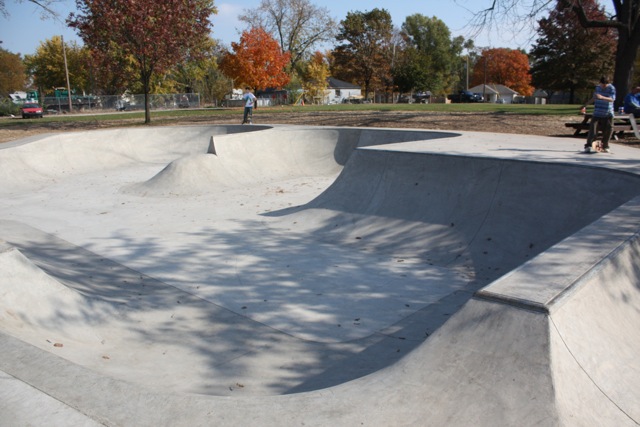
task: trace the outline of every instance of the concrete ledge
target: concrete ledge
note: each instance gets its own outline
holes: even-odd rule
[[[632,200],[597,220],[589,226],[570,236],[522,266],[512,271],[476,293],[479,298],[494,300],[535,310],[550,313],[567,298],[592,275],[599,271],[599,265],[606,262],[632,240],[637,238],[640,228],[637,218],[640,218],[640,196]]]

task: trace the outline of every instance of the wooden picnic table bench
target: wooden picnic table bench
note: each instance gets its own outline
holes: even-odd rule
[[[633,133],[636,138],[640,139],[640,132],[638,129],[638,125],[636,117],[632,114],[614,114],[613,131],[613,135],[614,139],[618,139],[618,137],[624,137],[624,133]],[[590,121],[593,115],[591,114],[584,114],[582,122],[566,122],[564,126],[575,129],[574,135],[579,136],[584,131],[588,132]]]

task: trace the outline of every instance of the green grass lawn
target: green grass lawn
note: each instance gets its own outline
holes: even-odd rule
[[[382,111],[399,112],[405,111],[412,112],[434,112],[502,114],[549,115],[575,115],[579,108],[575,105],[545,105],[475,103],[477,104],[352,104],[289,106],[258,108],[253,114],[294,114],[298,112]],[[19,119],[6,119],[0,120],[0,127],[9,126],[28,126],[35,121],[68,122],[128,120],[144,120],[144,111],[136,111],[136,112],[47,115],[42,119],[23,120]],[[236,116],[241,113],[242,108],[204,108],[200,109],[183,109],[166,111],[160,110],[151,110],[152,122],[166,122],[194,116],[229,115]]]
[[[283,111],[289,113],[302,110],[307,111],[409,111],[413,112],[417,111],[434,112],[457,112],[511,114],[544,115],[559,115],[576,114],[579,108],[578,106],[562,104],[558,105],[503,104],[483,103],[466,103],[464,104],[344,104],[321,106],[314,106],[308,105],[303,107],[299,106],[292,107],[290,106],[279,108]],[[269,108],[265,111],[273,112],[276,108]]]

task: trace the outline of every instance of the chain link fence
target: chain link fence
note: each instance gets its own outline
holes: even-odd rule
[[[72,112],[98,112],[121,111],[129,111],[144,110],[144,95],[138,94],[125,94],[121,95],[98,96],[88,95],[71,95],[71,104]],[[149,105],[151,110],[168,110],[182,108],[198,108],[201,106],[199,93],[189,93],[185,94],[149,94]],[[65,96],[60,97],[44,97],[42,105],[46,112],[50,114],[65,112],[69,112],[69,98]]]

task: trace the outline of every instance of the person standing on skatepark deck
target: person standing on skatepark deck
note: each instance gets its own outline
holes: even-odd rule
[[[590,124],[589,131],[584,149],[586,153],[591,152],[592,144],[596,137],[598,128],[602,129],[602,141],[598,151],[609,153],[609,139],[611,138],[613,129],[614,105],[616,94],[616,90],[614,86],[609,83],[609,78],[601,77],[599,85],[596,86],[594,96],[588,103],[583,105],[583,110],[589,102],[594,102],[594,112]]]
[[[252,125],[252,114],[254,106],[257,108],[257,98],[251,92],[250,87],[245,87],[245,92],[242,98],[244,101],[244,115],[242,124],[248,123]]]

